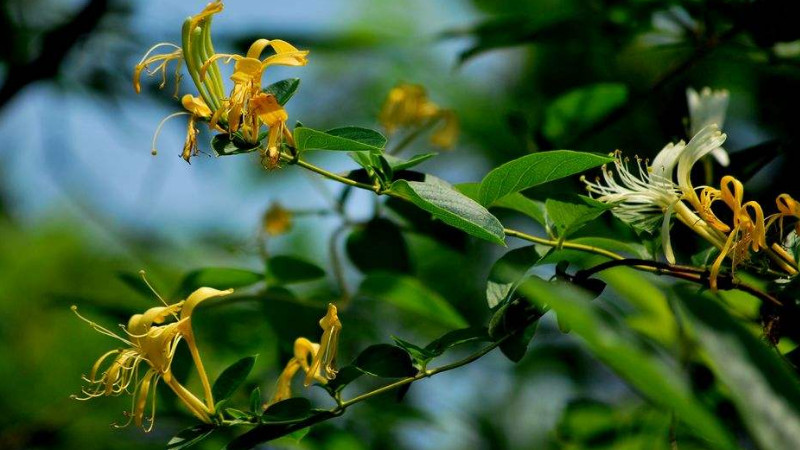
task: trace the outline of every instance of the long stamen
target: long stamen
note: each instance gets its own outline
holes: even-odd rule
[[[155,156],[158,152],[156,146],[157,140],[162,128],[167,121],[175,117],[183,115],[191,115],[187,112],[177,112],[172,114],[171,114],[166,117],[161,121],[157,127],[153,137],[151,148],[151,154]]]
[[[94,329],[102,334],[119,340],[124,343],[128,346],[134,346],[131,342],[123,338],[115,333],[88,319],[83,316],[78,312],[78,307],[72,304],[71,309],[79,318],[87,323]]]

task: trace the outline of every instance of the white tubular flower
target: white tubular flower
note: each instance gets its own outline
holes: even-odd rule
[[[699,93],[692,88],[688,88],[686,92],[690,119],[690,132],[692,137],[696,136],[700,131],[710,125],[715,125],[719,128],[723,128],[729,99],[729,92],[726,90],[713,90],[708,87],[704,87]],[[711,151],[712,156],[718,161],[720,165],[727,167],[730,161],[727,153],[723,147],[717,147]]]

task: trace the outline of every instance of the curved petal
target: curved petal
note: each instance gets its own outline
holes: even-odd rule
[[[667,209],[665,213],[661,228],[662,246],[666,260],[671,264],[676,264],[676,259],[671,245],[670,230],[670,224],[675,204],[674,202]]]
[[[222,290],[206,287],[201,287],[193,292],[186,300],[183,305],[180,318],[183,319],[191,316],[194,308],[200,303],[211,298],[228,295],[232,293],[233,289]]]

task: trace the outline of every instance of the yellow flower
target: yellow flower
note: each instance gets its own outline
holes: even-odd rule
[[[294,356],[289,361],[279,377],[275,393],[267,406],[291,397],[291,382],[296,373],[301,369],[305,372],[304,386],[309,386],[314,379],[321,384],[325,384],[336,377],[335,361],[338,349],[338,340],[342,327],[335,305],[329,303],[326,315],[319,322],[323,332],[319,345],[302,337],[297,339],[294,344]]]
[[[250,100],[249,107],[252,115],[268,126],[269,130],[266,148],[262,150],[262,164],[266,167],[271,169],[277,167],[282,139],[286,132],[286,123],[288,116],[284,109],[278,102],[276,98],[271,94],[259,93]]]
[[[292,227],[292,216],[291,212],[282,207],[279,203],[273,203],[264,215],[263,222],[264,231],[269,235],[274,236],[285,233]]]
[[[770,217],[768,227],[771,227],[775,221],[779,221],[780,225],[780,235],[783,236],[783,221],[786,217],[797,219],[795,227],[795,232],[800,235],[800,203],[795,200],[788,194],[785,193],[780,195],[776,199],[776,205],[779,212]]]
[[[201,287],[185,300],[174,304],[150,308],[142,314],[133,315],[124,329],[125,338],[87,319],[78,313],[76,306],[71,307],[75,314],[96,330],[123,343],[124,348],[109,351],[101,356],[94,364],[88,376],[82,377],[89,386],[82,388],[82,397],[72,396],[77,399],[84,400],[101,396],[114,396],[124,393],[130,393],[134,399],[128,420],[150,432],[154,423],[156,386],[161,379],[168,385],[192,414],[205,423],[211,423],[214,407],[209,383],[197,350],[191,326],[191,313],[197,304],[209,298],[229,294],[232,290],[224,291]],[[182,339],[186,341],[203,384],[207,401],[206,405],[172,376],[171,367],[177,346]],[[116,357],[103,371],[104,364],[112,356]],[[148,367],[142,376],[139,369],[143,363]],[[149,404],[150,413],[144,417]],[[165,323],[169,318],[173,318],[169,323]]]
[[[415,84],[401,83],[390,90],[379,115],[379,120],[390,136],[401,128],[420,127],[424,128],[432,126],[441,121],[442,125],[431,135],[431,144],[444,149],[450,149],[456,142],[459,132],[459,126],[457,117],[453,111],[441,108],[429,99],[424,87]]]

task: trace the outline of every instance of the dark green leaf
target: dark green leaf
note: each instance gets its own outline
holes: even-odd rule
[[[452,331],[447,333],[433,341],[424,347],[424,351],[434,356],[439,356],[449,349],[455,346],[470,342],[486,342],[491,341],[486,327],[471,327]]]
[[[410,355],[404,350],[396,346],[385,344],[377,344],[369,347],[360,353],[352,365],[356,367],[365,373],[375,376],[389,378],[396,378],[412,376],[417,372],[413,365]]]
[[[262,136],[259,136],[259,142],[255,143],[247,142],[238,135],[234,134],[233,138],[228,134],[217,134],[212,139],[211,143],[212,147],[218,156],[224,156],[248,153],[255,151],[259,148]]]
[[[345,247],[350,260],[362,273],[369,273],[375,271],[383,271],[407,273],[410,271],[410,258],[406,241],[398,226],[392,221],[381,218],[376,218],[361,226],[356,227],[348,237]]]
[[[285,284],[295,283],[309,281],[321,278],[325,276],[325,271],[317,265],[296,257],[284,255],[270,257],[267,263],[268,274],[275,279],[278,283]]]
[[[215,429],[212,425],[203,424],[184,429],[170,439],[170,440],[167,444],[167,449],[172,450],[181,450],[189,448],[198,443],[210,435]]]
[[[536,251],[535,246],[532,245],[512,250],[508,252],[503,256],[493,265],[488,278],[486,290],[486,294],[488,305],[491,309],[495,307],[507,298],[517,282],[521,280],[525,274],[541,257]]]
[[[297,397],[284,400],[271,405],[263,412],[262,419],[263,422],[278,423],[289,423],[302,421],[311,415],[311,404],[309,400],[301,397]]]
[[[481,183],[479,194],[480,204],[485,205],[490,205],[507,195],[554,180],[571,176],[612,161],[611,157],[592,153],[578,152],[567,150],[555,150],[527,155],[504,164],[488,173]]]
[[[362,151],[381,152],[385,146],[386,138],[381,134],[376,131],[364,128],[354,127],[345,127],[332,129],[324,132],[306,127],[294,129],[294,136],[298,150],[321,150],[350,151],[355,152]]]
[[[266,423],[255,428],[245,433],[228,443],[225,450],[248,450],[261,443],[267,442],[285,436],[290,435],[316,423],[336,416],[328,412],[320,412],[306,418],[305,420],[292,422],[280,423]]]
[[[180,296],[184,296],[201,287],[210,287],[222,290],[230,288],[237,288],[249,286],[264,281],[264,275],[259,273],[243,269],[225,268],[207,268],[190,272],[183,279],[180,286]]]
[[[551,283],[533,278],[520,285],[518,291],[534,304],[541,308],[550,307],[568,324],[572,331],[583,339],[589,350],[635,388],[646,398],[663,408],[671,410],[698,435],[710,440],[712,444],[722,448],[736,448],[734,441],[717,417],[693,396],[687,382],[673,365],[666,364],[656,355],[647,353],[630,337],[607,321],[596,305],[590,302],[591,298],[585,292],[566,283]]]
[[[728,387],[727,391],[740,411],[740,416],[761,449],[795,449],[800,441],[800,383],[774,350],[770,349],[739,322],[732,317],[710,294],[701,294],[688,286],[678,286],[676,290],[696,338],[697,344],[705,350],[705,354],[717,378]]]
[[[542,134],[549,140],[553,142],[563,142],[565,137],[572,136],[587,129],[623,105],[627,102],[627,88],[624,84],[600,83],[579,88],[571,91],[558,98],[549,105],[545,112]]]
[[[261,414],[262,410],[262,401],[260,387],[256,386],[251,392],[250,399],[250,407],[252,413]]]
[[[391,191],[412,202],[416,205],[444,222],[469,234],[505,246],[503,227],[499,220],[481,205],[455,190],[448,184],[432,176],[427,176],[424,182],[400,180],[394,182],[391,187]]]
[[[402,310],[417,314],[425,318],[448,327],[457,328],[467,327],[467,323],[459,313],[441,296],[428,288],[414,277],[385,273],[371,273],[362,283],[359,289],[359,294],[389,303]]]
[[[529,344],[533,338],[538,327],[538,322],[534,322],[533,324],[527,326],[520,332],[514,334],[500,344],[500,350],[507,358],[516,363],[521,361],[527,352]]]
[[[280,105],[285,105],[295,93],[299,86],[301,80],[298,78],[289,78],[271,84],[262,90],[268,94],[272,94]]]
[[[255,356],[249,356],[241,359],[224,370],[216,380],[212,388],[212,392],[215,402],[219,403],[229,398],[244,381],[254,366],[256,358]]]
[[[564,199],[548,198],[545,203],[548,217],[552,222],[556,231],[558,237],[563,239],[589,222],[596,219],[606,211],[614,207],[609,205],[584,196],[576,196],[569,199]]]
[[[349,365],[347,366],[340,368],[335,378],[327,383],[326,387],[334,392],[340,391],[349,384],[364,374],[362,371],[356,367]]]

